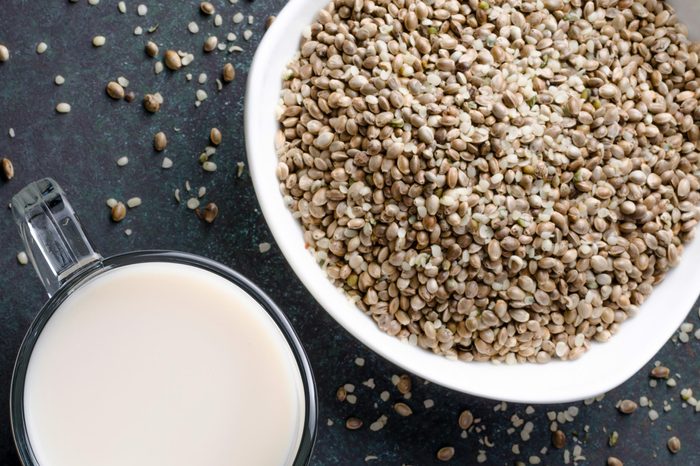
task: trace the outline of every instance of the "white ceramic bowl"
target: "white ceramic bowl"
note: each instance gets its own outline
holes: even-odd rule
[[[580,400],[603,393],[622,383],[647,363],[672,335],[682,322],[697,298],[700,281],[700,241],[695,241],[687,247],[681,263],[653,293],[635,317],[623,323],[618,334],[603,344],[593,344],[591,349],[577,361],[511,365],[453,361],[407,344],[380,331],[372,320],[355,307],[327,278],[305,247],[300,226],[285,206],[275,173],[277,161],[273,140],[278,126],[274,115],[281,86],[281,77],[286,65],[296,52],[303,28],[310,24],[317,11],[327,4],[327,0],[291,0],[277,18],[261,42],[250,70],[245,105],[245,129],[249,167],[258,199],[265,217],[278,245],[298,276],[316,299],[334,319],[358,339],[380,355],[409,371],[438,384],[466,393],[499,400],[533,403],[550,403]]]

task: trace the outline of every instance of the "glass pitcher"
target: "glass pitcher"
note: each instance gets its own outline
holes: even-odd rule
[[[300,342],[291,325],[279,308],[257,287],[238,273],[214,261],[187,253],[168,251],[139,251],[103,258],[94,249],[88,240],[65,194],[54,180],[48,178],[31,183],[13,198],[12,207],[27,253],[49,296],[48,300],[31,325],[21,345],[13,373],[11,392],[11,416],[12,430],[20,459],[25,466],[41,466],[39,453],[33,447],[38,439],[32,437],[27,421],[26,380],[32,356],[45,328],[60,307],[79,291],[100,278],[139,264],[174,264],[191,267],[211,275],[213,281],[224,279],[254,300],[279,330],[291,353],[303,387],[298,396],[301,419],[296,445],[291,447],[287,463],[296,466],[308,464],[317,428],[317,400],[315,386],[309,362]]]

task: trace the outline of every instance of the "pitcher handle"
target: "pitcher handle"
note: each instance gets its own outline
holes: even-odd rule
[[[79,271],[88,266],[100,265],[102,258],[93,248],[81,226],[77,216],[60,186],[52,178],[44,178],[28,185],[12,198],[12,208],[26,251],[49,296],[53,295],[61,286],[72,278]]]

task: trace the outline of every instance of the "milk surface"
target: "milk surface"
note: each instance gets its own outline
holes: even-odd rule
[[[77,290],[60,306],[40,335],[27,370],[24,409],[30,443],[41,466],[278,466],[292,463],[301,438],[304,415],[303,385],[298,367],[282,333],[261,306],[238,287],[213,273],[183,264],[147,263],[123,267],[104,273]]]

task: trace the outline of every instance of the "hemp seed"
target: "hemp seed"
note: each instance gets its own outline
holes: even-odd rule
[[[6,158],[2,158],[1,162],[0,160],[0,165],[1,165],[4,178],[8,181],[12,179],[14,176],[14,168],[12,163],[10,159]]]
[[[161,131],[154,135],[153,145],[155,150],[159,152],[164,151],[167,146],[167,138],[165,133]]]
[[[445,447],[440,448],[436,454],[437,459],[440,461],[446,462],[451,460],[454,457],[455,451],[454,447],[449,446],[445,446]]]
[[[621,413],[624,414],[630,414],[637,410],[638,406],[637,403],[631,400],[627,399],[626,399],[622,401],[621,401],[618,408]]]
[[[230,63],[226,63],[223,68],[222,75],[223,81],[227,83],[232,82],[235,78],[235,70],[234,66]]]
[[[118,83],[114,81],[110,81],[106,87],[106,92],[112,99],[116,100],[120,100],[124,98],[125,94],[124,88]]]
[[[217,128],[212,128],[210,131],[210,140],[213,145],[216,146],[220,145],[222,141],[222,135],[219,129]]]
[[[181,58],[176,51],[172,50],[167,50],[164,55],[164,62],[167,68],[174,71],[178,70],[182,67],[182,63]]]
[[[148,56],[153,58],[157,56],[159,52],[159,49],[157,45],[152,41],[148,41],[145,46],[145,52]]]
[[[674,436],[670,438],[669,437],[667,444],[668,450],[673,454],[675,454],[679,452],[681,448],[681,442],[679,438],[675,436]]]
[[[112,221],[117,222],[121,222],[125,218],[126,214],[126,206],[121,202],[119,202],[111,208],[111,217]]]
[[[213,4],[209,2],[201,2],[200,5],[200,9],[203,14],[207,15],[211,15],[215,13],[215,8]]]
[[[144,107],[147,111],[151,113],[155,113],[159,111],[161,106],[161,101],[153,94],[145,94],[143,102]]]

